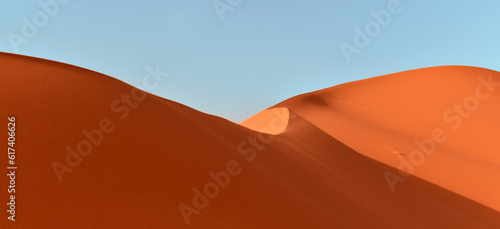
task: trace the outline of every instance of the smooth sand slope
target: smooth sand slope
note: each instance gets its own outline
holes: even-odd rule
[[[275,107],[287,107],[303,117],[325,132],[362,154],[395,168],[402,170],[500,211],[500,73],[487,69],[459,66],[443,66],[402,72],[345,84],[299,96],[283,102]],[[400,182],[396,182],[393,187],[396,191]]]
[[[337,102],[326,90],[294,98],[245,122],[246,126],[275,135],[263,134],[214,116],[202,113],[180,104],[141,92],[118,80],[89,70],[50,61],[8,54],[0,54],[0,106],[4,120],[1,125],[7,126],[7,117],[15,114],[17,126],[17,214],[15,223],[8,221],[6,212],[0,221],[0,228],[496,228],[500,227],[500,214],[494,210],[498,205],[493,194],[498,188],[495,172],[499,161],[495,159],[494,125],[498,125],[499,96],[493,95],[481,102],[480,108],[444,143],[446,150],[438,150],[415,171],[415,176],[407,177],[391,191],[384,176],[387,171],[399,174],[390,160],[398,154],[384,151],[371,151],[371,145],[384,144],[403,152],[402,146],[409,146],[417,132],[434,127],[431,113],[439,113],[447,109],[446,101],[468,93],[467,89],[478,76],[471,74],[490,72],[483,69],[447,67],[418,71],[460,72],[461,77],[448,77],[448,91],[434,92],[437,84],[427,90],[440,95],[432,97],[400,88],[396,90],[410,93],[405,96],[390,95],[390,89],[407,83],[427,85],[440,76],[419,78],[414,71],[334,87],[344,99],[364,98],[369,110],[358,109],[357,100]],[[429,102],[428,109],[412,116],[406,113],[422,104],[419,98]],[[489,175],[481,179],[489,184],[488,188],[480,182],[464,183],[474,175]],[[385,100],[396,96],[401,102],[392,106]],[[8,192],[0,191],[1,200],[8,202]],[[407,119],[396,119],[385,115],[397,113]],[[0,132],[0,139],[7,139],[7,131]],[[381,97],[371,97],[365,89],[370,90]],[[387,98],[376,93],[385,88]],[[0,161],[2,168],[8,166],[6,159]],[[8,180],[2,177],[2,185],[7,188]],[[466,186],[475,190],[467,192]]]

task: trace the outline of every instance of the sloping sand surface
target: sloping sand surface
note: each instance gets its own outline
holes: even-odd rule
[[[397,168],[500,211],[500,151],[500,74],[495,71],[480,68],[459,66],[443,66],[402,72],[345,84],[292,98],[275,107],[286,107],[299,114],[313,124],[358,152],[392,167]],[[396,192],[400,181],[392,186]]]
[[[252,130],[259,132],[273,135],[277,135],[283,133],[288,127],[289,119],[295,115],[290,116],[290,111],[286,108],[282,107],[280,108],[272,108],[264,110],[242,122],[240,125],[244,126]]]
[[[500,219],[493,194],[495,187],[494,173],[489,175],[490,189],[484,190],[484,185],[475,186],[474,192],[467,192],[460,180],[446,183],[444,177],[457,179],[458,175],[443,174],[440,169],[452,169],[456,172],[482,174],[490,167],[495,171],[495,147],[477,146],[477,154],[459,147],[486,142],[461,131],[484,130],[491,141],[495,135],[492,125],[483,122],[497,120],[498,96],[492,95],[466,122],[444,144],[447,148],[434,154],[440,164],[435,177],[424,168],[435,165],[430,157],[417,169],[414,176],[407,177],[391,191],[384,176],[387,171],[398,174],[397,165],[392,164],[385,151],[366,151],[380,143],[410,145],[404,140],[415,136],[409,122],[416,122],[422,129],[434,127],[431,116],[453,96],[443,95],[430,101],[436,103],[421,113],[424,120],[393,122],[384,116],[405,104],[396,104],[388,111],[389,104],[373,97],[361,106],[373,105],[372,109],[359,111],[352,104],[336,105],[327,91],[321,91],[311,98],[304,95],[278,105],[278,109],[263,112],[244,125],[270,134],[258,132],[217,117],[205,114],[180,104],[144,93],[116,79],[77,67],[45,60],[8,54],[0,54],[1,78],[0,103],[4,127],[9,116],[16,116],[17,155],[16,222],[7,221],[7,213],[0,222],[0,228],[499,228]],[[352,98],[365,91],[353,86],[352,90],[346,85],[334,88],[342,88],[344,98]],[[467,87],[449,86],[449,93],[467,93]],[[473,171],[464,171],[453,167],[461,159]],[[388,83],[405,82],[405,77],[387,76]],[[8,202],[7,190],[0,192],[0,199]],[[458,159],[447,161],[445,155],[459,155]],[[391,87],[374,79],[373,85],[384,85],[388,91]],[[402,108],[417,109],[408,105],[421,104],[416,100]],[[391,133],[385,128],[403,130],[407,132]],[[7,139],[7,131],[0,132],[0,139]],[[7,168],[7,160],[0,160],[0,165]],[[3,187],[7,187],[9,180],[2,178]],[[468,78],[463,75],[464,85],[469,85]],[[365,115],[372,110],[378,111],[372,115]],[[482,199],[477,193],[490,196]],[[464,160],[465,155],[474,159]],[[387,135],[378,134],[379,129]],[[477,69],[481,73],[490,71]]]

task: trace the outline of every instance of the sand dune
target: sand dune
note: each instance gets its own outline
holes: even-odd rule
[[[500,171],[500,107],[500,73],[491,70],[464,66],[444,66],[403,72],[350,83],[292,98],[276,106],[284,106],[301,115],[316,126],[360,153],[395,168],[400,168],[405,171],[485,205],[500,211]],[[393,186],[397,189],[398,183]]]
[[[480,106],[453,132],[449,132],[448,140],[438,145],[433,155],[428,157],[404,182],[398,182],[393,193],[383,176],[388,172],[398,175],[398,155],[409,156],[414,138],[427,137],[432,129],[458,123],[456,116],[443,121],[442,113],[474,92],[480,76],[498,78],[498,73],[484,69],[461,67],[442,67],[410,71],[351,83],[296,97],[260,113],[239,125],[218,117],[208,115],[185,106],[138,90],[116,79],[77,67],[45,60],[8,54],[0,54],[2,76],[0,104],[3,117],[15,115],[17,122],[17,156],[18,170],[16,196],[17,222],[7,221],[7,213],[0,223],[0,228],[496,228],[500,227],[498,192],[498,145],[493,141],[500,136],[498,130],[499,95],[493,93],[486,99],[484,95],[489,88],[480,90]],[[7,191],[1,191],[0,198],[7,203],[9,197]],[[8,139],[5,131],[0,133],[1,139]],[[6,168],[8,160],[1,160],[1,165]],[[2,180],[6,188],[8,180]]]

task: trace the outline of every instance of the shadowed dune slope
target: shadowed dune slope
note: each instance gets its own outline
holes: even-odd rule
[[[316,120],[314,104],[308,110],[298,101],[289,109],[279,109],[259,123],[260,128],[286,126],[286,130],[278,135],[262,134],[220,118],[205,114],[180,104],[144,93],[120,81],[98,73],[72,66],[45,60],[8,54],[0,54],[1,84],[0,104],[3,126],[7,126],[6,117],[16,115],[17,156],[16,223],[8,222],[5,215],[0,222],[0,228],[499,228],[500,224],[496,211],[435,185],[427,179],[408,177],[404,183],[398,184],[396,193],[390,191],[382,174],[388,169],[396,173],[395,169],[373,160],[373,155],[363,155],[355,151],[356,147],[341,143]],[[1,191],[0,199],[8,201],[7,191]],[[7,130],[0,133],[0,139],[7,139]],[[8,181],[5,177],[1,179],[3,187],[7,187]],[[7,160],[0,160],[0,166],[6,167]]]

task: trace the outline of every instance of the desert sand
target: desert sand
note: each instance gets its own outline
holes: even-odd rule
[[[402,72],[349,83],[294,97],[264,111],[239,124],[195,110],[183,105],[139,90],[112,77],[78,67],[52,61],[4,53],[0,53],[1,78],[0,97],[2,124],[7,129],[7,117],[16,116],[17,155],[16,222],[9,221],[6,206],[0,224],[1,228],[326,228],[500,228],[500,143],[500,86],[500,73],[487,69],[459,66],[436,67]],[[8,178],[3,176],[0,199],[8,203]],[[0,138],[6,146],[7,131],[0,131]],[[3,168],[8,166],[6,157],[0,163]]]

